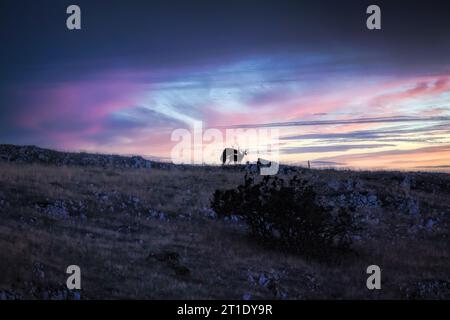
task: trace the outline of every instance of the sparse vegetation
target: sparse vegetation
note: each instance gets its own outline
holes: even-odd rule
[[[326,207],[317,203],[317,196],[312,186],[305,180],[296,175],[289,178],[288,182],[275,176],[266,176],[259,182],[255,182],[254,175],[246,175],[245,183],[232,190],[217,190],[214,195],[211,207],[221,216],[237,215],[244,219],[250,229],[251,233],[266,244],[272,246],[280,245],[279,248],[297,252],[309,257],[315,257],[323,259],[330,256],[331,251],[348,249],[352,241],[352,235],[357,229],[356,224],[348,208],[342,207],[337,209],[330,207]]]
[[[321,212],[322,208],[333,207],[333,216],[343,207],[353,206],[354,211],[345,211],[365,229],[359,236],[354,236],[352,247],[357,255],[337,255],[337,259],[327,263],[269,244],[276,233],[269,234],[266,246],[248,234],[248,222],[253,223],[256,234],[261,230],[256,217],[242,212],[242,203],[237,201],[233,191],[221,193],[227,205],[216,207],[217,213],[210,206],[215,190],[245,190],[245,172],[241,166],[219,167],[180,167],[143,169],[10,163],[0,162],[0,298],[53,299],[103,299],[134,298],[147,299],[188,298],[222,299],[226,298],[333,299],[395,299],[448,297],[447,288],[450,281],[449,196],[450,174],[383,172],[361,172],[291,168],[281,171],[277,178],[248,182],[248,190],[258,187],[261,194],[274,183],[291,191],[268,196],[258,205],[254,196],[246,195],[250,205],[253,201],[262,214],[284,208],[282,215],[268,217],[285,233],[282,243],[291,243],[290,231],[301,227],[286,222],[296,217],[296,212]],[[79,297],[65,290],[66,268],[72,264],[80,265],[82,272],[82,289]],[[375,292],[366,289],[366,267],[372,264],[381,265],[383,272],[383,290]],[[331,221],[326,208],[325,215],[316,223],[313,217],[299,215],[300,221],[308,221],[320,229]],[[250,220],[221,217],[223,213],[246,216]],[[340,224],[347,226],[348,214]]]

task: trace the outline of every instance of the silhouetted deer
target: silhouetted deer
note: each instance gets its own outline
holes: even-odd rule
[[[242,151],[237,149],[231,148],[225,148],[222,153],[221,160],[223,165],[225,164],[228,159],[228,163],[234,162],[236,165],[236,163],[240,163],[244,157],[244,156],[248,154],[248,150]]]

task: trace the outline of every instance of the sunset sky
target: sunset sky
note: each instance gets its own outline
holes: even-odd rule
[[[192,127],[193,123],[200,122],[207,128],[254,128],[278,128],[280,133],[279,142],[281,163],[303,164],[309,160],[316,166],[347,167],[357,169],[386,169],[450,171],[450,13],[448,1],[213,1],[1,1],[0,13],[0,143],[30,144],[63,150],[132,154],[168,159],[174,144],[170,136],[175,129]],[[82,10],[82,30],[70,31],[65,28],[66,6],[77,3]],[[366,28],[366,7],[376,2],[382,9],[382,30],[370,31]]]

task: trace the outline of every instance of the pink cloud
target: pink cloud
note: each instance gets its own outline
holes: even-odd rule
[[[137,85],[132,83],[101,80],[95,81],[83,81],[71,83],[61,83],[52,85],[27,87],[22,89],[27,92],[26,98],[22,102],[23,106],[14,118],[17,125],[28,130],[32,130],[41,136],[55,141],[57,145],[71,146],[82,145],[85,137],[103,132],[103,121],[114,112],[132,107],[136,105],[141,88]]]
[[[397,89],[397,91],[392,93],[382,93],[372,98],[370,102],[370,106],[379,107],[385,107],[396,103],[400,103],[405,102],[412,99],[424,99],[442,94],[443,93],[450,91],[450,82],[448,77],[440,77],[442,78],[428,79],[423,80],[419,78],[416,83],[413,88],[398,88],[393,87],[390,89]],[[404,84],[408,85],[410,81],[408,81]]]

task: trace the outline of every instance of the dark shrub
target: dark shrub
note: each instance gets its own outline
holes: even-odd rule
[[[295,176],[286,183],[283,179],[271,176],[265,177],[257,184],[252,176],[245,176],[245,183],[232,190],[215,190],[211,206],[219,216],[236,215],[240,216],[249,227],[252,234],[264,242],[272,245],[278,244],[285,249],[298,252],[308,256],[324,257],[333,250],[348,249],[351,244],[351,235],[356,229],[351,213],[348,209],[341,208],[336,210],[318,205],[316,201],[316,193],[308,182]]]

